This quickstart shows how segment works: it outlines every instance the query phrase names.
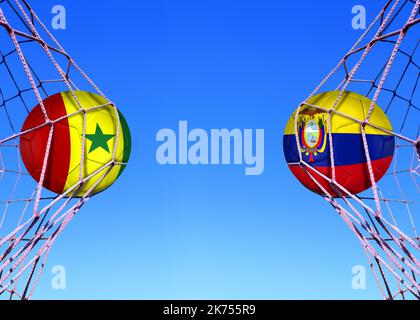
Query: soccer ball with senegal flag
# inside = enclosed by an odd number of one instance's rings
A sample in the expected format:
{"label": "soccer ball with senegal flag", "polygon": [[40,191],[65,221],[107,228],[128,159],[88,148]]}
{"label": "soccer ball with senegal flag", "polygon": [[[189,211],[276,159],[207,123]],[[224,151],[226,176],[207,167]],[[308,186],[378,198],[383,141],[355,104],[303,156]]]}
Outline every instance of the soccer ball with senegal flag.
{"label": "soccer ball with senegal flag", "polygon": [[[43,186],[54,193],[76,196],[80,196],[91,190],[91,195],[102,191],[114,183],[123,171],[129,159],[131,148],[131,138],[129,129],[126,121],[122,114],[103,97],[96,94],[84,91],[69,91],[55,94],[45,99],[43,103],[46,115],[39,104],[28,115],[22,127],[23,133],[20,139],[20,150],[23,161],[28,172],[36,181],[40,181],[47,149],[48,151]],[[83,133],[86,127],[84,151],[82,155]],[[86,123],[84,123],[84,114],[86,114]],[[47,148],[50,140],[50,148]],[[86,112],[81,112],[82,108]]]}

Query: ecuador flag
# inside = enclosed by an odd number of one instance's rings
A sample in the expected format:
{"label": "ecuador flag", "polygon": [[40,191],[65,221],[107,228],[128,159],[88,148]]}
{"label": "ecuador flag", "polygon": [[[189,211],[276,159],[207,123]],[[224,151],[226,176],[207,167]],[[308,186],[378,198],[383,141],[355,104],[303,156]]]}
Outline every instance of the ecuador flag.
{"label": "ecuador flag", "polygon": [[[93,93],[82,91],[74,91],[77,101],[71,92],[64,92],[53,95],[43,101],[48,118],[52,123],[46,125],[46,118],[39,105],[32,110],[24,122],[22,129],[23,134],[20,140],[20,150],[23,161],[28,171],[36,181],[40,180],[44,159],[46,153],[50,132],[52,129],[52,137],[45,174],[43,186],[53,192],[61,194],[74,187],[70,194],[81,196],[94,186],[92,195],[105,189],[113,183],[123,171],[129,159],[131,148],[131,140],[129,128],[122,114],[113,107],[105,98]],[[84,127],[85,129],[85,141],[84,150],[82,150]],[[81,107],[86,111],[81,113]]]}
{"label": "ecuador flag", "polygon": [[[310,176],[308,172],[333,196],[339,196],[329,182],[320,175],[300,163],[300,157],[309,165],[328,177],[332,178],[331,150],[328,135],[328,110],[332,108],[339,95],[340,91],[329,91],[317,95],[308,100],[307,104],[322,107],[326,111],[306,105],[302,107],[298,115],[294,113],[288,121],[284,130],[283,143],[284,154],[290,170],[301,183],[309,189],[318,193],[323,193]],[[368,189],[371,185],[361,130],[361,124],[348,117],[335,113],[331,113],[331,123],[332,145],[336,181],[351,193],[356,194]],[[375,105],[369,119],[369,122],[378,128],[366,124],[365,129],[369,153],[375,179],[376,182],[384,176],[392,160],[394,149],[394,135],[377,128],[392,131],[391,123],[386,115],[379,106]],[[365,119],[372,101],[360,94],[345,91],[335,110],[361,121]],[[297,127],[294,125],[297,119]],[[298,137],[296,142],[296,132]]]}

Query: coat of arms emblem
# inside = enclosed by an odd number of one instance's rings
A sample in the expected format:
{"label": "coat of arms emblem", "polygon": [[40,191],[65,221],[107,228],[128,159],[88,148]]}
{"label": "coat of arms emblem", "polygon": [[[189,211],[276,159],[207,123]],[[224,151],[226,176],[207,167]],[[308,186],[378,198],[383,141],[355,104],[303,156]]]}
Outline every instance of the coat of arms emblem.
{"label": "coat of arms emblem", "polygon": [[300,152],[309,157],[308,162],[314,162],[319,154],[324,152],[326,147],[327,138],[326,133],[326,124],[327,114],[320,110],[313,108],[306,108],[299,113],[298,125]]}

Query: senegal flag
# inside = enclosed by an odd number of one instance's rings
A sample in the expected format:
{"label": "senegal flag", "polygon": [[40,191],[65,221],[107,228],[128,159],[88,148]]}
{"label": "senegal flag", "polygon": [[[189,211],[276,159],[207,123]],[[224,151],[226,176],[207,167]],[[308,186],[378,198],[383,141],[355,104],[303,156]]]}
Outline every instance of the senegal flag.
{"label": "senegal flag", "polygon": [[96,94],[84,91],[75,91],[73,92],[62,92],[49,97],[43,101],[46,113],[45,115],[39,104],[30,112],[23,125],[20,141],[20,150],[23,161],[27,170],[36,181],[40,181],[45,156],[48,156],[43,186],[53,192],[61,194],[73,188],[67,195],[81,196],[92,188],[92,195],[107,188],[117,179],[124,169],[129,159],[131,148],[131,140],[129,128],[122,114],[106,99]]}

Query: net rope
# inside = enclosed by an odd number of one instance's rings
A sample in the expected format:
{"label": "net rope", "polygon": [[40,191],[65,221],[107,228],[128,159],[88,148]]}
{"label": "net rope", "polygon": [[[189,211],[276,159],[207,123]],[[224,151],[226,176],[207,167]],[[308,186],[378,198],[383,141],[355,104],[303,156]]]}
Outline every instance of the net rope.
{"label": "net rope", "polygon": [[[375,280],[384,299],[420,299],[420,264],[419,260],[420,240],[416,226],[419,219],[419,185],[420,141],[419,137],[420,125],[419,85],[420,69],[418,62],[419,32],[418,28],[420,0],[390,0],[385,3],[382,9],[348,52],[302,104],[298,108],[297,115],[304,106],[309,106],[328,113],[328,141],[330,149],[331,175],[326,176],[301,157],[298,164],[322,191],[324,199],[329,202],[359,240],[366,255]],[[336,181],[336,171],[331,129],[331,117],[335,114],[340,115],[360,124],[362,141],[367,163],[367,172],[372,186],[369,190],[357,195],[352,194]],[[382,180],[375,182],[365,129],[370,126],[394,136],[396,140],[393,162]],[[361,120],[336,110],[345,91],[354,91],[364,95],[372,101],[365,119]],[[331,109],[308,103],[309,98],[325,90],[341,91]],[[376,103],[382,107],[393,125],[393,132],[370,122],[370,117]],[[328,182],[339,197],[334,197],[319,183],[320,179]],[[299,118],[295,117],[295,129]],[[295,141],[299,141],[297,129]]]}
{"label": "net rope", "polygon": [[[115,161],[116,145],[111,161],[87,177],[83,177],[83,168],[85,156],[86,112],[73,91],[80,90],[76,83],[82,88],[98,94],[107,99],[107,104],[96,106],[90,110],[112,106],[118,120],[119,115],[115,106],[75,62],[54,37],[26,0],[0,0],[0,128],[0,221],[0,299],[30,299],[33,295],[46,262],[50,250],[56,239],[90,197],[93,189],[105,178],[113,166],[122,164]],[[55,124],[63,119],[50,120],[42,101],[51,95],[63,91],[70,91],[79,108],[77,112],[63,117],[66,118],[79,114],[83,114],[83,131],[79,181],[63,194],[56,195],[43,188],[50,148]],[[39,183],[35,182],[27,172],[22,162],[19,149],[19,139],[21,135],[45,126],[49,126],[49,134]],[[40,126],[21,132],[23,122],[33,107],[39,103],[46,121]],[[72,197],[88,180],[100,173],[100,177],[82,197]],[[118,123],[115,144],[120,134],[120,123]]]}

